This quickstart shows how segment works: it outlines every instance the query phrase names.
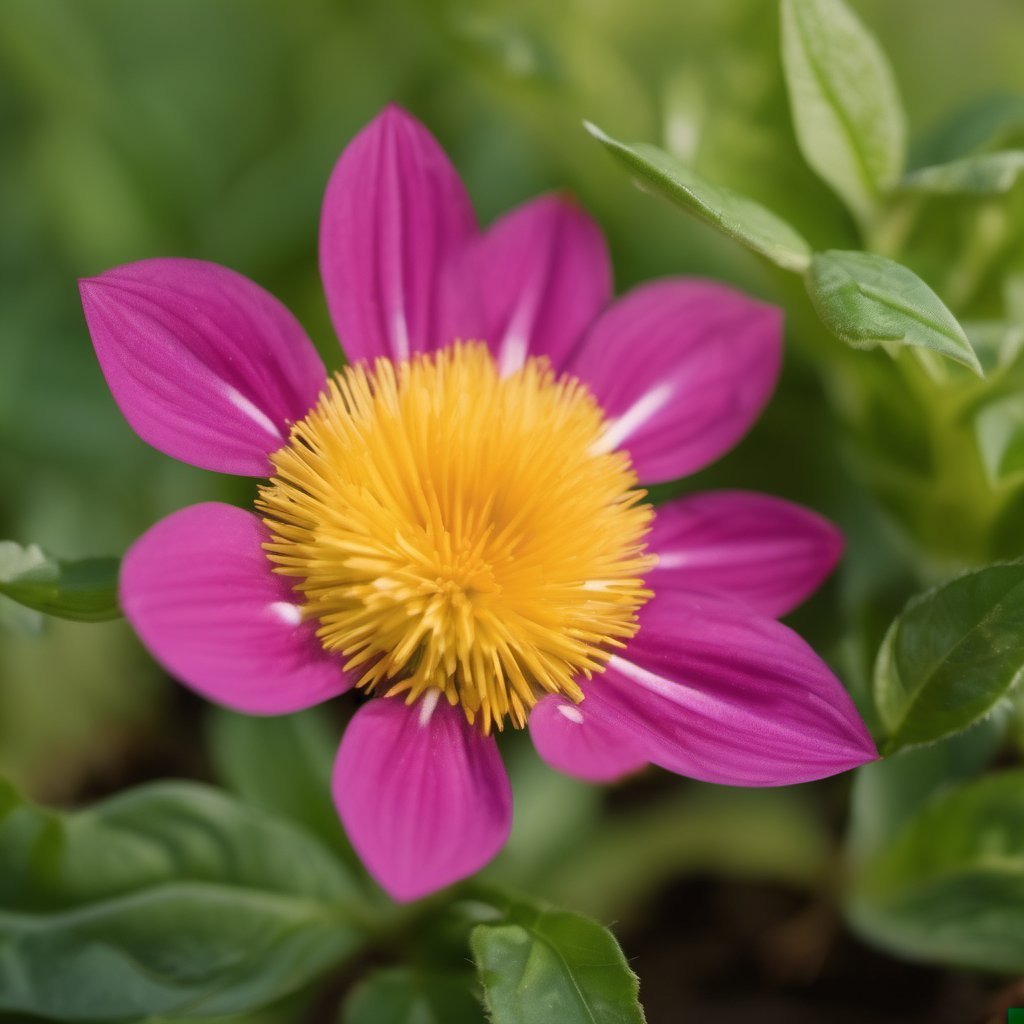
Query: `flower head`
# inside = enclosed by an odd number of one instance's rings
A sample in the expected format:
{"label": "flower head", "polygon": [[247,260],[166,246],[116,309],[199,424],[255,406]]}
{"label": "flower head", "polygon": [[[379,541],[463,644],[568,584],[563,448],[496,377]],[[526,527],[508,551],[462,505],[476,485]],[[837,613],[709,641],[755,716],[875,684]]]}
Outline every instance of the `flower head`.
{"label": "flower head", "polygon": [[652,519],[625,453],[601,450],[605,426],[600,408],[574,377],[556,377],[546,360],[533,359],[503,378],[485,345],[458,344],[401,362],[379,359],[371,370],[360,364],[333,379],[316,409],[292,428],[289,444],[273,455],[274,476],[257,503],[273,536],[266,549],[278,572],[293,578],[324,649],[340,654],[358,686],[411,703],[428,694],[441,695],[487,732],[508,718],[521,728],[540,694],[561,694],[578,703],[583,697],[577,679],[590,678],[636,631],[635,610],[650,596],[642,577],[654,565],[642,542]]}
{"label": "flower head", "polygon": [[734,444],[756,418],[775,385],[781,349],[779,312],[710,281],[668,280],[641,287],[610,305],[610,270],[601,234],[583,212],[562,197],[543,197],[512,212],[480,235],[459,177],[425,127],[392,106],[346,148],[328,184],[321,229],[321,268],[331,314],[351,364],[330,378],[301,327],[284,307],[255,284],[223,267],[191,260],[146,260],[81,283],[87,322],[112,394],[139,435],[169,455],[205,468],[266,478],[253,513],[217,503],[189,507],[156,524],[129,551],[122,570],[121,603],[140,636],[169,672],[213,700],[252,714],[289,713],[359,686],[366,695],[341,740],[333,790],[342,821],[372,874],[398,899],[415,898],[476,871],[500,849],[511,825],[512,801],[494,733],[527,724],[539,754],[558,769],[592,780],[612,779],[650,763],[701,779],[740,785],[784,784],[830,775],[874,758],[875,748],[842,686],[801,639],[775,620],[814,590],[839,557],[839,534],[815,514],[774,498],[730,491],[680,499],[652,510],[638,485],[676,478],[708,464]]}

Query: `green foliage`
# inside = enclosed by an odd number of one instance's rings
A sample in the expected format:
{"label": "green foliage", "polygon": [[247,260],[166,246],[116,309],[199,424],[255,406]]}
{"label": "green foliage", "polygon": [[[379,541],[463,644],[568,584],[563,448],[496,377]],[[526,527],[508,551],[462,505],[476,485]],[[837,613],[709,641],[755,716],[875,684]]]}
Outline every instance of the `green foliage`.
{"label": "green foliage", "polygon": [[996,485],[1024,473],[1024,394],[1016,393],[984,406],[975,419],[975,430],[980,454],[990,479]]}
{"label": "green foliage", "polygon": [[814,255],[806,281],[809,296],[822,321],[837,338],[856,348],[872,348],[879,345],[903,345],[932,350],[955,360],[981,375],[981,366],[962,327],[934,292],[912,271],[890,259],[868,252],[830,251]]}
{"label": "green foliage", "polygon": [[243,715],[220,708],[211,709],[208,724],[211,755],[219,779],[249,805],[297,821],[332,847],[349,851],[331,796],[331,770],[341,737],[342,727],[332,725],[321,706],[295,714],[277,717],[262,717]]}
{"label": "green foliage", "polygon": [[852,922],[867,938],[901,955],[980,969],[1018,973],[1024,970],[1024,772],[1017,769],[971,782],[943,795],[912,817],[894,843],[872,862],[854,884],[848,908]]}
{"label": "green foliage", "polygon": [[711,873],[732,879],[768,881],[800,889],[815,889],[827,875],[832,851],[830,840],[805,790],[781,788],[749,790],[682,782],[658,798],[580,836],[578,844],[532,883],[554,900],[607,921],[639,920],[670,881],[683,873]]}
{"label": "green foliage", "polygon": [[975,154],[986,151],[1002,150],[1019,143],[1024,131],[1024,95],[1017,91],[999,91],[978,96],[944,117],[937,128],[923,138],[915,141],[915,154],[919,165],[935,165],[947,163],[961,158],[966,154]]}
{"label": "green foliage", "polygon": [[316,841],[293,827],[249,809],[213,789],[190,783],[160,783],[136,789],[85,811],[65,816],[34,807],[7,787],[0,796],[0,1008],[65,1020],[129,1020],[152,1014],[195,1016],[235,1013],[262,1005],[299,988],[359,948],[368,935],[357,919],[361,904],[359,887]]}
{"label": "green foliage", "polygon": [[[0,541],[0,588],[6,583],[14,581],[46,563],[46,557],[37,545],[31,545],[26,548],[9,541]],[[21,632],[38,632],[41,628],[44,620],[40,613],[3,595],[2,589],[0,589],[0,625]]]}
{"label": "green foliage", "polygon": [[875,670],[874,697],[884,731],[883,754],[911,745],[931,742],[963,730],[990,713],[1019,681],[1024,669],[1024,649],[1020,628],[1024,618],[1024,563],[1012,563],[975,570],[914,598],[892,625],[882,645]]}
{"label": "green foliage", "polygon": [[858,866],[883,851],[896,837],[907,823],[936,792],[976,776],[990,764],[996,755],[1005,730],[1005,717],[994,715],[963,732],[933,744],[900,751],[894,755],[865,765],[855,773],[852,792],[848,847],[851,858]]}
{"label": "green foliage", "polygon": [[557,882],[567,865],[575,862],[591,847],[595,831],[602,830],[602,789],[554,770],[540,759],[527,736],[503,744],[502,754],[514,793],[528,793],[529,800],[517,800],[510,837],[487,876],[544,895],[559,904],[564,903],[582,909],[565,893],[552,888],[548,883]]}
{"label": "green foliage", "polygon": [[902,174],[906,148],[904,116],[891,67],[877,43],[842,0],[782,0],[782,56],[797,139],[806,161],[829,184],[865,225],[873,219],[880,199],[894,187]]}
{"label": "green foliage", "polygon": [[1024,168],[1024,150],[1010,150],[968,156],[942,164],[921,168],[907,175],[902,182],[902,187],[908,190],[940,195],[989,195],[1007,192],[1015,185]]}
{"label": "green foliage", "polygon": [[638,982],[611,933],[597,923],[578,914],[539,907],[520,902],[507,903],[501,919],[478,925],[472,932],[470,942],[484,992],[485,1004],[494,1024],[623,1024],[643,1024],[644,1016],[638,1000]]}
{"label": "green foliage", "polygon": [[118,560],[113,558],[96,558],[73,561],[59,561],[47,555],[36,544],[24,549],[11,541],[0,542],[0,594],[32,610],[54,616],[78,621],[91,622],[109,620],[120,616],[117,597]]}
{"label": "green foliage", "polygon": [[473,990],[472,978],[458,974],[419,973],[402,967],[376,971],[361,982],[346,1000],[339,1024],[484,1024],[483,1010]]}
{"label": "green foliage", "polygon": [[801,272],[808,266],[811,254],[809,245],[794,228],[764,206],[723,186],[713,184],[657,147],[645,144],[627,145],[612,138],[593,125],[586,124],[588,131],[621,163],[632,173],[640,186],[714,226],[750,249],[786,270]]}

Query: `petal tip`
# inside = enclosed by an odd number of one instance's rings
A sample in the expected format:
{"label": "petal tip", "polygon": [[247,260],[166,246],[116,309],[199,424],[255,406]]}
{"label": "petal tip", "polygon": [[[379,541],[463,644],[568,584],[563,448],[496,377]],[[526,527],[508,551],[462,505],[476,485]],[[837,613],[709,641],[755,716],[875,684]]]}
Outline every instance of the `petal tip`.
{"label": "petal tip", "polygon": [[380,132],[389,134],[409,129],[430,134],[424,123],[407,109],[396,101],[390,100],[362,129],[355,137],[353,141],[361,136],[371,137]]}
{"label": "petal tip", "polygon": [[378,115],[377,119],[382,121],[391,119],[408,120],[417,120],[406,108],[394,100],[390,100],[383,108]]}
{"label": "petal tip", "polygon": [[77,284],[83,306],[101,301],[104,295],[116,290],[117,282],[114,278],[115,270],[111,269],[97,275],[79,278]]}
{"label": "petal tip", "polygon": [[382,355],[403,359],[417,351],[428,351],[456,337],[479,337],[480,315],[472,281],[467,281],[463,260],[477,232],[476,219],[468,194],[441,145],[421,121],[392,102],[354,136],[339,156],[327,183],[320,214],[319,259],[328,308],[337,334],[350,361]]}
{"label": "petal tip", "polygon": [[827,569],[829,573],[837,567],[846,549],[846,538],[843,532],[837,525],[826,519],[822,519],[824,544],[823,545],[827,553],[826,560],[828,564]]}

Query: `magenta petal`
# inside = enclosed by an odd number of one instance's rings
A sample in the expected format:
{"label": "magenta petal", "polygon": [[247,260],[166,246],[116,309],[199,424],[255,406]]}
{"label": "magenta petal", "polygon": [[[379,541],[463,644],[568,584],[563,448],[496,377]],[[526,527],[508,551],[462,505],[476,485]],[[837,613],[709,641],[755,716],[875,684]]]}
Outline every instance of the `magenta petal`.
{"label": "magenta petal", "polygon": [[842,535],[831,523],[807,509],[777,498],[746,492],[712,492],[672,501],[657,508],[653,528],[647,539],[648,549],[658,555],[658,563],[645,580],[656,593],[668,588],[719,592],[736,597],[762,613],[774,617],[785,614],[812,594],[835,567],[843,547]]}
{"label": "magenta petal", "polygon": [[556,369],[561,367],[588,326],[609,302],[612,283],[610,261],[602,234],[591,218],[568,198],[551,195],[525,203],[498,220],[480,241],[479,264],[482,298],[487,316],[486,338],[503,373],[518,369],[528,355],[546,355]]}
{"label": "magenta petal", "polygon": [[757,418],[774,389],[781,362],[781,312],[725,286],[703,280],[669,279],[637,288],[613,304],[586,335],[566,368],[589,386],[611,420],[604,443],[608,449],[619,447],[629,451],[641,482],[652,483],[673,479],[700,469],[734,446]]}
{"label": "magenta petal", "polygon": [[214,471],[265,477],[270,470],[267,455],[285,444],[290,424],[307,413],[326,383],[324,365],[297,320],[279,301],[246,277],[215,264],[185,259],[149,259],[114,269],[79,283],[85,315],[100,364],[116,401],[136,434],[154,447],[179,460]]}
{"label": "magenta petal", "polygon": [[394,898],[403,902],[416,899],[473,874],[491,860],[507,840],[512,820],[512,791],[494,739],[468,724],[462,711],[429,694],[411,707],[398,698],[370,700],[359,709],[344,734],[334,769],[333,788],[335,803],[352,843],[374,878]]}
{"label": "magenta petal", "polygon": [[311,706],[347,690],[351,685],[337,659],[326,654],[317,640],[313,623],[303,621],[288,580],[274,573],[261,545],[267,540],[266,528],[254,514],[228,505],[209,503],[186,508],[160,521],[134,543],[123,560],[119,597],[125,614],[148,649],[170,674],[210,699],[240,711],[257,714],[283,714]]}
{"label": "magenta petal", "polygon": [[[531,738],[538,753],[550,766],[568,775],[592,782],[613,781],[643,768],[648,761],[635,741],[628,735],[613,729],[606,723],[592,719],[588,712],[586,699],[580,704],[575,704],[560,696],[551,694],[541,699],[531,712],[529,722]],[[583,685],[586,692],[601,685],[599,681]]]}
{"label": "magenta petal", "polygon": [[667,591],[656,596],[640,613],[641,628],[622,657],[613,657],[607,670],[590,685],[582,708],[609,729],[629,736],[652,762],[672,771],[710,782],[748,786],[792,784],[833,775],[877,758],[875,747],[847,692],[811,648],[790,629],[723,597]]}
{"label": "magenta petal", "polygon": [[320,268],[332,321],[350,361],[379,357],[406,358],[413,352],[433,350],[457,338],[479,338],[482,326],[477,295],[465,259],[477,229],[471,202],[452,164],[428,130],[404,110],[391,105],[348,144],[333,171],[325,193],[320,230]]}

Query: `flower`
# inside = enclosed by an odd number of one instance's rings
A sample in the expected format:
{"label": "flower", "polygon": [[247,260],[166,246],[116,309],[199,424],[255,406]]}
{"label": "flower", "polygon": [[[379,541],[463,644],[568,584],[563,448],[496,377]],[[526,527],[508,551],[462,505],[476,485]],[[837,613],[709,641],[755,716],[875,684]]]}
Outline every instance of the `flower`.
{"label": "flower", "polygon": [[331,379],[295,317],[256,284],[224,267],[186,259],[144,259],[80,282],[86,319],[105,377],[122,412],[142,439],[174,458],[215,471],[266,478],[254,513],[214,502],[186,508],[157,523],[127,552],[121,575],[121,604],[139,636],[168,672],[214,701],[254,715],[292,713],[359,686],[366,694],[342,738],[332,784],[339,815],[370,872],[395,899],[411,900],[477,871],[502,847],[510,828],[513,802],[494,734],[526,723],[540,756],[559,770],[590,780],[611,780],[650,763],[699,779],[735,785],[789,784],[841,772],[877,756],[871,740],[842,685],[802,639],[775,619],[813,592],[840,556],[840,534],[819,516],[776,498],[732,491],[679,499],[652,510],[636,485],[678,478],[714,461],[745,433],[773,391],[782,352],[780,312],[708,280],[669,279],[639,287],[612,304],[609,262],[600,232],[578,206],[558,195],[529,201],[480,234],[460,178],[426,128],[392,106],[351,141],[331,175],[323,207],[319,257],[330,313],[351,362]]}

